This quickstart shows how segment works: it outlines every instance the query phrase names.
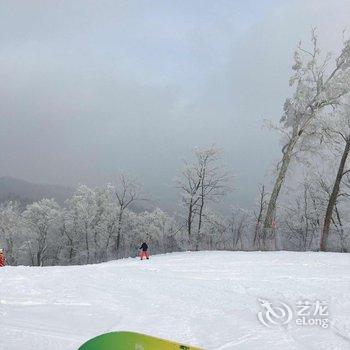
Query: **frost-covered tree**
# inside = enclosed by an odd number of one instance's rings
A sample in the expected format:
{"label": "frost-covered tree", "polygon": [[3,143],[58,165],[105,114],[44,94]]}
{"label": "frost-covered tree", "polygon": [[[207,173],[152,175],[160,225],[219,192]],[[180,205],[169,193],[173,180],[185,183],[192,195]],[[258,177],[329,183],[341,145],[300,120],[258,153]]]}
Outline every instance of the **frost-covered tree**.
{"label": "frost-covered tree", "polygon": [[18,203],[9,201],[9,202],[1,204],[0,209],[0,246],[5,249],[6,255],[7,263],[11,265],[16,265],[24,260],[21,260],[21,256],[25,250],[24,246],[25,244],[25,239],[23,219],[21,216],[20,207]]}
{"label": "frost-covered tree", "polygon": [[133,244],[135,245],[135,241],[140,244],[143,240],[149,242],[152,252],[157,253],[162,253],[166,252],[177,251],[181,249],[180,243],[182,239],[177,236],[181,234],[175,221],[159,208],[156,208],[154,211],[150,212],[145,211],[137,215],[137,223],[134,227],[134,240]]}
{"label": "frost-covered tree", "polygon": [[131,177],[124,174],[121,174],[118,179],[115,192],[116,198],[117,198],[118,210],[117,226],[116,237],[114,247],[116,255],[118,255],[120,249],[122,234],[125,212],[131,205],[138,201],[142,200],[142,189],[140,185],[136,180]]}
{"label": "frost-covered tree", "polygon": [[79,185],[74,194],[67,202],[68,206],[67,215],[67,229],[68,236],[67,236],[70,246],[70,258],[79,263],[88,263],[93,262],[94,236],[94,228],[97,212],[96,194],[94,190],[84,185]]}
{"label": "frost-covered tree", "polygon": [[197,170],[193,164],[184,163],[186,164],[182,172],[183,177],[179,182],[179,186],[183,193],[182,196],[182,201],[186,208],[187,212],[186,224],[189,243],[191,246],[192,238],[192,232],[193,222],[198,209],[197,206],[200,199],[199,194],[200,178],[198,174]]}
{"label": "frost-covered tree", "polygon": [[232,250],[237,250],[252,249],[252,243],[254,235],[254,231],[255,221],[254,214],[248,210],[240,208],[233,208],[229,220],[229,226],[230,238],[232,242]]}
{"label": "frost-covered tree", "polygon": [[55,244],[57,237],[57,220],[60,214],[60,206],[52,199],[43,199],[38,202],[28,205],[23,215],[26,221],[32,235],[32,238],[28,245],[32,262],[33,265],[42,266],[52,257],[49,254],[50,244]]}
{"label": "frost-covered tree", "polygon": [[118,221],[119,209],[117,203],[115,199],[115,187],[109,184],[103,189],[104,193],[104,209],[102,213],[101,220],[101,225],[106,237],[104,243],[104,248],[101,247],[101,255],[103,256],[103,260],[107,260],[111,258],[115,257],[115,252],[112,248],[113,243],[117,234],[118,226]]}
{"label": "frost-covered tree", "polygon": [[343,179],[346,175],[349,175],[350,169],[348,164],[348,160],[350,149],[350,110],[349,99],[334,109],[331,117],[328,116],[321,124],[324,137],[324,141],[333,145],[333,149],[340,159],[330,192],[327,207],[324,218],[321,239],[321,244],[320,246],[323,251],[327,250],[327,244],[334,213],[338,216],[338,223],[341,223],[337,206],[338,201],[344,196],[344,192],[341,191],[341,187]]}
{"label": "frost-covered tree", "polygon": [[281,213],[281,221],[279,230],[282,248],[303,251],[316,249],[325,201],[325,196],[322,192],[322,181],[319,175],[309,173],[295,189],[293,195],[289,196],[288,201],[285,205]]}
{"label": "frost-covered tree", "polygon": [[284,136],[285,144],[282,149],[282,157],[277,170],[277,174],[267,207],[264,223],[264,229],[268,230],[272,228],[276,209],[276,204],[290,164],[303,140],[315,131],[315,122],[322,112],[328,107],[337,105],[342,96],[346,95],[350,90],[350,40],[345,42],[342,51],[336,59],[333,65],[331,65],[331,56],[327,54],[324,59],[319,48],[316,34],[314,30],[312,33],[312,49],[308,50],[299,45],[295,53],[293,69],[294,72],[290,80],[290,85],[296,87],[292,97],[287,99],[284,105],[284,113],[277,128]]}
{"label": "frost-covered tree", "polygon": [[186,208],[187,214],[186,226],[190,247],[193,243],[193,226],[195,218],[197,218],[196,241],[195,248],[197,249],[202,232],[202,228],[206,206],[210,202],[216,202],[230,190],[229,182],[230,178],[225,170],[220,164],[220,150],[213,146],[207,148],[195,150],[195,161],[192,163],[186,163],[182,173],[182,178],[178,181],[179,186],[182,191],[182,200]]}

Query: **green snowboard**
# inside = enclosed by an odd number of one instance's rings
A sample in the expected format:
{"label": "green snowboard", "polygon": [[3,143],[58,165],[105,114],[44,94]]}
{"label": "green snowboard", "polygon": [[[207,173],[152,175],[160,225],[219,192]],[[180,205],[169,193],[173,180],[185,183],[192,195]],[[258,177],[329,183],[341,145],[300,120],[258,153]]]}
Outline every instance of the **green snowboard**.
{"label": "green snowboard", "polygon": [[182,344],[158,338],[142,334],[131,332],[126,332],[113,332],[104,334],[96,337],[90,340],[81,346],[78,350],[202,350],[195,347]]}

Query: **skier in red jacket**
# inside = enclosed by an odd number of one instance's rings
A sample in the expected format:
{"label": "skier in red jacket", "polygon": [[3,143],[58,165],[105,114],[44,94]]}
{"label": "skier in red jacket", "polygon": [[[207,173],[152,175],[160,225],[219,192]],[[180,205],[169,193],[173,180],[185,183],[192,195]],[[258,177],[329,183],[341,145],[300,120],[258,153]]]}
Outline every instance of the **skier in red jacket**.
{"label": "skier in red jacket", "polygon": [[4,267],[6,263],[5,255],[4,254],[3,249],[0,249],[0,267]]}

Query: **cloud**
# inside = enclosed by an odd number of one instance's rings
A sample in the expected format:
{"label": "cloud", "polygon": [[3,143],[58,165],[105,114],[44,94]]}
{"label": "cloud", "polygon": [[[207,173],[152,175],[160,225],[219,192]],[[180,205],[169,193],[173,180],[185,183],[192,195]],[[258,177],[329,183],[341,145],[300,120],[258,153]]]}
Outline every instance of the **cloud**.
{"label": "cloud", "polygon": [[308,41],[312,26],[318,27],[321,45],[336,52],[341,47],[342,31],[348,25],[349,1],[261,1],[196,1],[184,2],[162,1],[58,1],[12,1],[0,3],[0,97],[0,157],[3,175],[11,175],[39,182],[74,184],[78,182],[97,184],[112,180],[116,172],[121,169],[128,171],[139,177],[149,191],[158,199],[171,198],[175,195],[171,182],[180,166],[183,158],[188,156],[194,147],[214,143],[224,149],[225,160],[236,175],[235,201],[248,206],[255,197],[257,182],[269,182],[268,171],[279,155],[278,136],[261,129],[263,118],[279,119],[284,98],[290,93],[288,82],[293,50],[299,40]]}

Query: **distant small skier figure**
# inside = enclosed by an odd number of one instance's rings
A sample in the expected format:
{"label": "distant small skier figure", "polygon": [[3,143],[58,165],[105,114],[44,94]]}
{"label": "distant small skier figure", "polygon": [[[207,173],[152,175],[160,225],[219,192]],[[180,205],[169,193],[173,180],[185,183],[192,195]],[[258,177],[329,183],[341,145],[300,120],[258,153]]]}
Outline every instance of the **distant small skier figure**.
{"label": "distant small skier figure", "polygon": [[146,244],[144,241],[139,249],[141,250],[140,253],[140,258],[142,261],[144,257],[147,259],[149,259],[149,255],[147,242]]}
{"label": "distant small skier figure", "polygon": [[5,253],[4,255],[3,249],[0,249],[0,267],[4,267],[6,264]]}

